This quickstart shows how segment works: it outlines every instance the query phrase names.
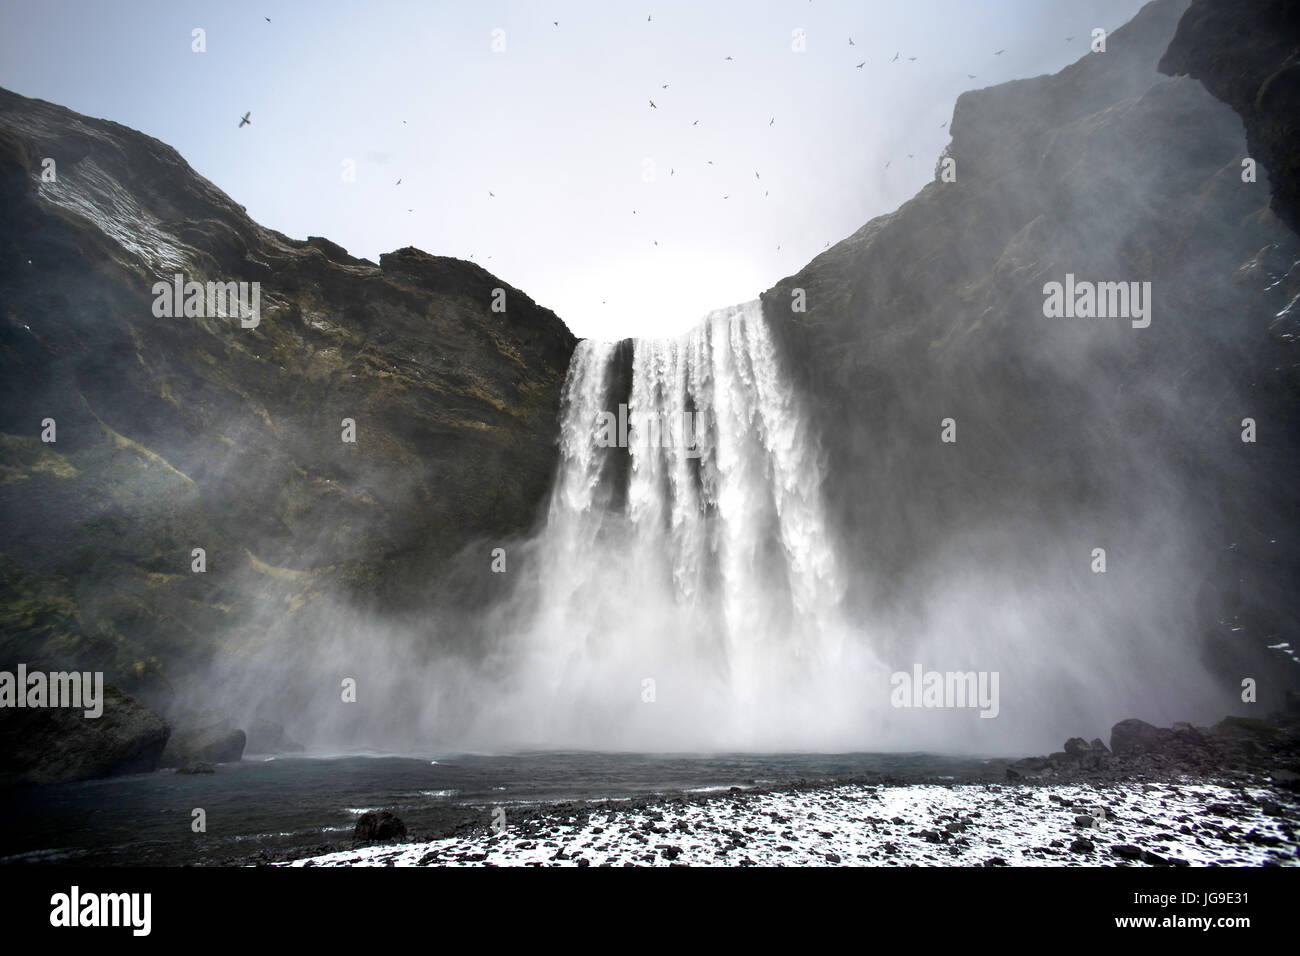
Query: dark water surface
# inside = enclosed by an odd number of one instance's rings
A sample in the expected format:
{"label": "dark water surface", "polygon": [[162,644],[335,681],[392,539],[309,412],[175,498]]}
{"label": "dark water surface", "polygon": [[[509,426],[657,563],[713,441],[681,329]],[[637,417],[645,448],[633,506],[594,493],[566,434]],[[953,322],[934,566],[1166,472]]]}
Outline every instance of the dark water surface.
{"label": "dark water surface", "polygon": [[[357,814],[367,809],[391,809],[405,821],[411,841],[444,837],[457,827],[489,824],[493,807],[577,800],[620,800],[661,793],[884,777],[901,780],[1000,779],[1000,768],[978,758],[911,754],[652,755],[583,752],[505,755],[361,756],[251,756],[238,763],[218,765],[212,775],[180,775],[167,771],[36,788],[0,795],[0,864],[51,863],[150,865],[219,864],[254,861],[262,852],[274,857],[349,842]],[[192,810],[206,810],[207,833],[192,833]]]}

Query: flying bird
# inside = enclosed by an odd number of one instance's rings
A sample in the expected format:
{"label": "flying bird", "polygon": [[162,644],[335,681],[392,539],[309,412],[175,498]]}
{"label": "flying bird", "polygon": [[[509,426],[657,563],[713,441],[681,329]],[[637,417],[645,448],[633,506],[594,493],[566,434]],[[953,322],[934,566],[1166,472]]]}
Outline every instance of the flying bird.
{"label": "flying bird", "polygon": [[649,104],[651,108],[657,109],[657,107],[654,103],[652,99],[651,101],[650,99]]}
{"label": "flying bird", "polygon": [[887,161],[886,166],[885,168],[889,168],[890,165],[892,161]]}
{"label": "flying bird", "polygon": [[670,169],[670,177],[674,175],[675,175],[675,169],[671,168]]}
{"label": "flying bird", "polygon": [[848,45],[853,46],[855,45],[853,40],[850,36],[848,39]]}
{"label": "flying bird", "polygon": [[667,84],[663,84],[661,88],[663,89],[667,89],[669,85]]}
{"label": "flying bird", "polygon": [[493,198],[495,198],[495,194],[493,192],[489,191],[489,196]]}
{"label": "flying bird", "polygon": [[774,124],[774,117],[770,119],[769,126],[775,125]]}
{"label": "flying bird", "polygon": [[1004,48],[1003,50],[996,51],[994,54],[995,56],[1000,55],[1005,52]]}
{"label": "flying bird", "polygon": [[918,57],[913,56],[908,58],[910,62],[915,62],[917,58]]}
{"label": "flying bird", "polygon": [[895,57],[890,61],[891,63],[895,62],[899,59],[900,53],[896,52]]}
{"label": "flying bird", "polygon": [[251,124],[250,115],[251,117],[251,111],[245,113],[241,119],[239,124],[239,128],[245,125]]}
{"label": "flying bird", "polygon": [[724,59],[727,61],[732,61],[734,57],[728,56]]}
{"label": "flying bird", "polygon": [[972,79],[976,78],[976,75],[972,74],[968,74],[968,78]]}
{"label": "flying bird", "polygon": [[857,70],[858,69],[862,69],[865,65],[865,61],[862,62],[856,65]]}
{"label": "flying bird", "polygon": [[713,161],[710,160],[705,162],[709,165],[713,165]]}
{"label": "flying bird", "polygon": [[760,179],[759,173],[756,171],[755,173],[756,179]]}
{"label": "flying bird", "polygon": [[271,18],[267,17],[265,17],[266,22],[271,22]]}
{"label": "flying bird", "polygon": [[946,127],[947,125],[947,121],[944,121],[940,126],[941,129]]}
{"label": "flying bird", "polygon": [[400,178],[396,181],[395,185],[400,185],[402,181],[402,179]]}
{"label": "flying bird", "polygon": [[697,120],[692,123],[692,126],[694,126],[698,125],[699,120]]}

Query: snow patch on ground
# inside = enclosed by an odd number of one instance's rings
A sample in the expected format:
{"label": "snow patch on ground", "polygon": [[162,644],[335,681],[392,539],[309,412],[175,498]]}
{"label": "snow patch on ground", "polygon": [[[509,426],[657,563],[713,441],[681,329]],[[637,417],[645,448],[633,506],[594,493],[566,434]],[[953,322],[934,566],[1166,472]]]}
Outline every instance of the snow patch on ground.
{"label": "snow patch on ground", "polygon": [[1107,786],[1072,785],[1029,787],[990,785],[841,786],[817,790],[728,795],[696,802],[668,799],[641,809],[598,808],[583,816],[545,817],[503,831],[415,844],[369,846],[293,862],[292,866],[357,866],[816,865],[1011,865],[1015,866],[1178,865],[1225,865],[1300,864],[1295,826],[1300,808],[1291,795],[1263,788],[1234,789],[1220,785],[1163,783]]}

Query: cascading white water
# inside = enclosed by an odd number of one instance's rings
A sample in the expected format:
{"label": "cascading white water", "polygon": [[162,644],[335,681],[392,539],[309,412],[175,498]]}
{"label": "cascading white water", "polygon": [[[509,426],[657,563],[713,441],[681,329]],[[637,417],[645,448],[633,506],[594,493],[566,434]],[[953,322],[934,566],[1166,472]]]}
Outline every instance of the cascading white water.
{"label": "cascading white water", "polygon": [[839,612],[846,582],[829,535],[821,499],[822,465],[815,440],[783,375],[758,301],[711,313],[692,333],[674,340],[638,340],[633,342],[626,448],[608,447],[618,435],[617,347],[582,341],[573,355],[563,399],[559,467],[545,528],[534,545],[535,582],[516,620],[515,693],[534,713],[532,730],[538,742],[584,746],[681,747],[795,745],[817,737],[819,728],[844,726],[843,706],[864,691],[844,686],[861,674],[861,659],[845,659],[845,631]]}

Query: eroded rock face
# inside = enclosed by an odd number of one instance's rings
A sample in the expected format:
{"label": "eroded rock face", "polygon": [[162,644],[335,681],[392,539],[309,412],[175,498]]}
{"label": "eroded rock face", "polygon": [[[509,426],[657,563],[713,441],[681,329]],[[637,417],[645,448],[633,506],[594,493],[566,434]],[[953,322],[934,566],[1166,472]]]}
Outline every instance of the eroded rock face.
{"label": "eroded rock face", "polygon": [[166,721],[114,687],[104,687],[103,715],[88,719],[82,710],[61,708],[0,709],[0,787],[68,782],[156,770],[171,731]]}
{"label": "eroded rock face", "polygon": [[[956,180],[931,182],[899,210],[874,220],[763,295],[765,310],[809,402],[826,456],[826,492],[844,550],[861,570],[850,596],[866,619],[887,607],[915,617],[953,600],[954,584],[983,575],[985,601],[1087,589],[1086,612],[1066,625],[1034,622],[1032,642],[1053,642],[1058,657],[1093,647],[1079,659],[1098,693],[1141,673],[1196,660],[1214,674],[1268,674],[1266,709],[1279,706],[1296,668],[1265,648],[1300,630],[1291,593],[1300,573],[1294,490],[1300,477],[1295,325],[1300,284],[1300,242],[1269,207],[1272,169],[1249,185],[1239,175],[1247,147],[1241,119],[1193,78],[1163,76],[1156,68],[1175,34],[1190,23],[1186,0],[1156,0],[1108,38],[1108,46],[1055,74],[964,93],[950,123]],[[1048,318],[1044,288],[1069,274],[1080,280],[1151,282],[1152,309],[1146,328],[1124,318]],[[1109,606],[1088,581],[1087,554],[1096,546],[1137,558],[1124,573],[1149,575],[1139,598]],[[1133,636],[1134,626],[1158,633],[1177,615],[1177,646],[1142,660],[1154,643]],[[1205,719],[1232,706],[1235,675],[1206,703]],[[1246,417],[1271,423],[1268,444],[1241,442]],[[1245,42],[1227,47],[1227,57],[1253,57]],[[1139,702],[1135,696],[1109,708],[1117,716]],[[806,294],[807,312],[792,311],[799,290]],[[1051,729],[1063,735],[1079,724],[1064,719]],[[956,441],[940,440],[951,417]],[[913,653],[899,637],[898,659]]]}
{"label": "eroded rock face", "polygon": [[[334,611],[320,607],[326,595],[353,607],[397,614],[441,601],[475,608],[486,598],[482,574],[453,579],[463,547],[524,533],[537,518],[554,470],[560,392],[575,338],[555,315],[477,265],[405,248],[370,263],[317,236],[301,242],[261,227],[165,144],[121,126],[0,90],[0,524],[5,530],[0,566],[0,664],[100,665],[110,679],[164,712],[192,691],[213,659],[279,652],[271,643],[299,633],[306,641]],[[158,317],[154,284],[179,274],[198,282],[260,282],[260,323],[245,329],[233,315]],[[57,181],[41,181],[43,157],[57,159]],[[45,419],[56,421],[56,442],[40,441]],[[490,311],[496,289],[504,290],[505,312]],[[355,443],[343,442],[344,418],[355,424]],[[203,548],[203,573],[196,573],[194,548]]]}
{"label": "eroded rock face", "polygon": [[1232,0],[1193,0],[1158,67],[1166,74],[1185,74],[1202,81],[1209,91],[1236,111],[1244,123],[1251,156],[1268,170],[1273,189],[1273,210],[1294,229],[1300,229],[1300,7],[1289,0],[1254,0],[1245,4]]}

